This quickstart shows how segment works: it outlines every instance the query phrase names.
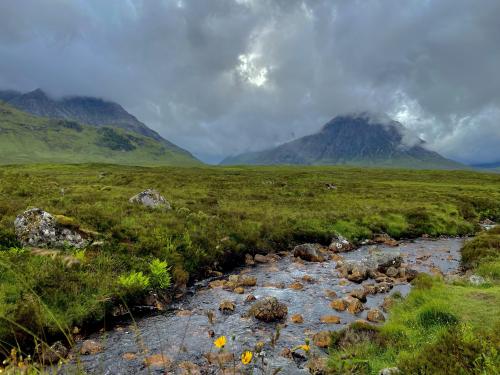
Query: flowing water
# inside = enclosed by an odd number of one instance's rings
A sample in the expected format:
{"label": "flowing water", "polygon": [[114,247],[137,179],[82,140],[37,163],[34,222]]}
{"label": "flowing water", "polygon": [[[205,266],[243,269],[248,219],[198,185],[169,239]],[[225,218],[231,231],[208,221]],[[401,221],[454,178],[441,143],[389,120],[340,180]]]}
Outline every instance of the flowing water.
{"label": "flowing water", "polygon": [[[268,342],[277,324],[260,322],[244,316],[253,302],[244,302],[247,296],[252,293],[257,299],[273,295],[288,306],[288,319],[281,329],[280,337],[274,349],[268,344],[264,347],[266,361],[274,368],[281,367],[283,374],[305,374],[304,361],[284,357],[280,354],[284,348],[291,348],[304,343],[305,338],[319,331],[341,329],[354,320],[366,319],[366,310],[357,315],[333,310],[329,305],[331,300],[326,291],[335,291],[339,298],[345,296],[359,285],[340,278],[335,268],[336,262],[332,260],[320,263],[297,262],[290,254],[274,262],[236,270],[235,274],[242,274],[257,277],[256,287],[246,287],[244,295],[218,288],[209,288],[206,282],[196,285],[190,294],[164,314],[139,320],[136,324],[117,328],[103,335],[92,337],[103,343],[105,350],[97,355],[81,356],[79,360],[87,372],[93,374],[145,374],[166,373],[163,367],[145,367],[144,358],[156,354],[163,354],[175,363],[170,367],[172,374],[180,373],[176,365],[182,361],[188,361],[199,365],[203,373],[216,373],[217,366],[208,367],[204,354],[218,350],[213,346],[213,338],[209,337],[209,331],[214,331],[215,336],[225,335],[229,341],[225,349],[237,353],[253,348],[258,341]],[[463,239],[448,238],[435,240],[421,239],[401,244],[398,248],[405,264],[410,268],[423,272],[448,274],[457,272]],[[374,246],[364,246],[356,250],[341,255],[347,260],[363,260],[374,250]],[[367,296],[366,308],[380,307],[387,292]],[[235,311],[227,316],[217,309],[221,300],[233,300],[236,305]],[[341,324],[327,324],[319,322],[323,315],[335,315],[341,318]],[[410,284],[401,282],[395,284],[391,292],[398,291],[404,295],[409,292]],[[291,322],[289,317],[294,314],[302,314],[304,323],[296,324]],[[303,290],[293,290],[289,285],[298,281],[303,285]],[[213,325],[209,322],[206,313],[207,309],[215,313]],[[376,247],[383,251],[394,251],[394,249],[381,245]],[[303,281],[305,275],[312,277],[313,281]],[[363,284],[375,282],[367,279]],[[313,348],[317,352],[323,349]]]}

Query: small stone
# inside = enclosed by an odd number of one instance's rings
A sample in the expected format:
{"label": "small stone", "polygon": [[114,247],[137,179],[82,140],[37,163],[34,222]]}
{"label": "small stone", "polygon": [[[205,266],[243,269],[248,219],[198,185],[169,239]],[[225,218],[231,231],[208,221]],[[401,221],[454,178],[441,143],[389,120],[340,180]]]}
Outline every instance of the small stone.
{"label": "small stone", "polygon": [[470,283],[475,286],[478,286],[483,284],[486,282],[484,278],[480,276],[476,275],[471,275],[469,278],[469,283]]}
{"label": "small stone", "polygon": [[333,315],[324,315],[326,316],[322,316],[320,319],[321,322],[327,324],[340,324],[340,317]]}
{"label": "small stone", "polygon": [[254,295],[250,294],[245,298],[245,302],[251,302],[256,300],[256,297]]}
{"label": "small stone", "polygon": [[85,355],[93,355],[102,352],[103,348],[101,344],[96,341],[92,340],[85,340],[82,344],[82,346],[80,350],[80,354]]}
{"label": "small stone", "polygon": [[235,304],[233,301],[225,300],[221,302],[219,306],[219,310],[223,313],[230,313],[234,311],[235,309]]}
{"label": "small stone", "polygon": [[388,312],[394,305],[395,304],[395,300],[390,296],[386,296],[383,301],[382,305],[381,306],[384,312]]}
{"label": "small stone", "polygon": [[182,361],[184,362],[179,363],[178,368],[180,371],[179,375],[201,375],[201,370],[199,366],[191,362],[187,361]]}
{"label": "small stone", "polygon": [[284,348],[281,352],[280,354],[282,357],[291,359],[293,358],[292,353],[292,351],[288,348]]}
{"label": "small stone", "polygon": [[337,293],[333,290],[327,290],[326,289],[325,294],[328,298],[335,298],[337,297]]}
{"label": "small stone", "polygon": [[252,276],[250,276],[240,275],[236,281],[238,286],[245,287],[252,287],[256,285],[257,283],[257,278]]}
{"label": "small stone", "polygon": [[384,322],[385,320],[385,318],[381,311],[377,309],[370,309],[367,314],[367,320],[371,322]]}
{"label": "small stone", "polygon": [[393,285],[389,283],[385,282],[381,282],[375,285],[376,288],[378,293],[386,293],[390,291],[393,287]]}
{"label": "small stone", "polygon": [[249,254],[245,254],[245,264],[249,266],[251,266],[255,265],[254,257]]}
{"label": "small stone", "polygon": [[192,311],[188,310],[180,310],[176,312],[176,315],[179,317],[188,317],[192,315]]}
{"label": "small stone", "polygon": [[265,264],[263,263],[267,263],[271,260],[265,256],[260,254],[256,254],[254,257],[255,262],[258,263]]}
{"label": "small stone", "polygon": [[302,279],[302,281],[309,283],[314,283],[315,281],[315,280],[312,276],[308,275],[304,275],[301,279]]}
{"label": "small stone", "polygon": [[366,295],[367,294],[373,295],[377,293],[377,289],[375,285],[371,284],[365,284],[367,285],[363,285]]}
{"label": "small stone", "polygon": [[224,352],[212,352],[204,354],[205,357],[210,364],[223,364],[233,362],[234,358],[235,359],[234,355],[230,352],[222,351]]}
{"label": "small stone", "polygon": [[235,293],[240,294],[244,294],[245,291],[243,287],[236,287],[234,290]]}
{"label": "small stone", "polygon": [[123,359],[129,361],[134,360],[138,357],[137,356],[135,353],[129,352],[127,352],[122,355],[122,357]]}
{"label": "small stone", "polygon": [[147,367],[168,367],[172,364],[172,360],[167,356],[163,354],[156,354],[149,356],[144,359],[144,365]]}
{"label": "small stone", "polygon": [[346,302],[342,299],[335,299],[337,300],[333,300],[330,304],[330,307],[338,311],[345,311],[347,307]]}
{"label": "small stone", "polygon": [[209,282],[209,288],[215,288],[224,287],[226,283],[226,281],[224,280],[216,280]]}
{"label": "small stone", "polygon": [[334,252],[346,252],[351,250],[355,247],[346,239],[343,236],[339,235],[335,235],[330,244],[328,249]]}
{"label": "small stone", "polygon": [[387,276],[392,277],[396,277],[398,274],[399,273],[397,269],[396,268],[391,266],[392,267],[387,268],[386,273]]}
{"label": "small stone", "polygon": [[313,344],[321,348],[325,348],[329,347],[332,341],[331,335],[331,331],[323,331],[316,333],[313,337]]}
{"label": "small stone", "polygon": [[400,374],[400,370],[396,367],[393,367],[389,368],[385,368],[379,371],[379,375],[398,375]]}
{"label": "small stone", "polygon": [[295,282],[290,285],[291,290],[292,289],[297,290],[302,290],[304,288],[303,284],[302,284],[299,282]]}
{"label": "small stone", "polygon": [[291,320],[293,323],[300,324],[304,322],[303,316],[299,314],[295,314],[291,316]]}

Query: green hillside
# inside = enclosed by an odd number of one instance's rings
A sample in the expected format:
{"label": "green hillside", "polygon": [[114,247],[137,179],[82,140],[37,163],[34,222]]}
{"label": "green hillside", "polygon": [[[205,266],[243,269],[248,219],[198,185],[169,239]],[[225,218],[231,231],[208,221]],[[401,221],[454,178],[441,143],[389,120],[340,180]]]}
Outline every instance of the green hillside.
{"label": "green hillside", "polygon": [[30,115],[15,109],[8,105],[0,102],[0,164],[49,163],[78,163],[99,162],[132,165],[197,165],[201,163],[188,153],[180,149],[170,149],[159,141],[139,134],[112,127],[104,127],[98,128],[91,126],[83,125],[73,121],[44,118]]}

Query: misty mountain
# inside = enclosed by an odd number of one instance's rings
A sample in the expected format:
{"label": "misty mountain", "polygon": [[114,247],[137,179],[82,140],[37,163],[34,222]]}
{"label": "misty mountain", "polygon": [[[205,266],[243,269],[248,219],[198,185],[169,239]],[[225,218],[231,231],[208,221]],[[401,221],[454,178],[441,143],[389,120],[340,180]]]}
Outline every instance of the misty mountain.
{"label": "misty mountain", "polygon": [[201,163],[188,153],[178,148],[167,147],[164,142],[123,128],[111,126],[95,126],[83,124],[72,120],[35,116],[21,111],[7,104],[0,102],[0,164],[47,163],[87,163],[92,162],[137,165],[197,165]]}
{"label": "misty mountain", "polygon": [[134,116],[129,113],[120,105],[116,103],[93,97],[76,96],[66,97],[57,100],[53,99],[40,89],[35,90],[27,93],[22,93],[9,90],[0,91],[0,99],[22,111],[38,116],[75,121],[84,124],[92,125],[97,127],[104,126],[110,126],[125,129],[161,142],[166,147],[173,150],[186,153],[192,157],[189,152],[162,138],[158,133],[148,127]]}
{"label": "misty mountain", "polygon": [[447,159],[435,152],[426,149],[425,142],[405,128],[402,124],[383,115],[376,115],[364,112],[363,113],[336,117],[326,124],[318,133],[300,138],[273,148],[258,152],[245,153],[237,156],[226,158],[221,164],[229,165],[246,164],[264,165],[285,164],[318,165],[349,165],[418,168],[435,168],[444,169],[463,168],[463,165]]}

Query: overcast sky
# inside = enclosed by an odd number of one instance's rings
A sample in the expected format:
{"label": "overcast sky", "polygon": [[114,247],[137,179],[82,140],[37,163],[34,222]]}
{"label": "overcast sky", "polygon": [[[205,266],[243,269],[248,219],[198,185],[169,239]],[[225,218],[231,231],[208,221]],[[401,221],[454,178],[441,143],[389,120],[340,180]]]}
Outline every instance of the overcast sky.
{"label": "overcast sky", "polygon": [[116,101],[166,138],[189,150],[206,161],[217,162],[224,156],[269,147],[315,131],[337,114],[365,110],[385,112],[419,133],[432,149],[456,160],[475,163],[500,161],[500,0],[163,0],[0,0],[0,87],[26,91],[40,87],[53,95],[93,95]]}

